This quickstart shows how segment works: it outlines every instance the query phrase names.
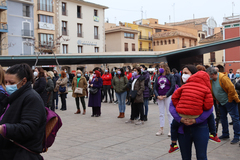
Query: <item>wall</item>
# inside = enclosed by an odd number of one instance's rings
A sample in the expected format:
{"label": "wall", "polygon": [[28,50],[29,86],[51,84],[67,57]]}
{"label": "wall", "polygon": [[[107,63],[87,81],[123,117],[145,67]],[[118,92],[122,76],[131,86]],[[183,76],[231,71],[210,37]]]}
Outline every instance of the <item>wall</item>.
{"label": "wall", "polygon": [[209,62],[210,57],[210,53],[207,53],[203,55],[204,59],[203,57],[203,64],[205,65],[209,65],[210,67],[211,63],[213,63],[214,66],[220,65],[224,66],[223,59],[223,50],[219,50],[221,51],[215,51],[215,60],[217,61],[214,62]]}
{"label": "wall", "polygon": [[136,44],[135,45],[135,51],[138,51],[139,46],[138,45],[138,37],[137,39],[138,34],[136,32],[135,37],[136,38],[132,39],[124,38],[124,32],[121,32],[121,36],[122,38],[121,39],[122,51],[125,51],[125,45],[123,44],[128,43],[128,52],[132,52],[132,43]]}
{"label": "wall", "polygon": [[105,39],[106,45],[106,52],[122,51],[125,51],[122,48],[122,38],[124,38],[120,36],[122,36],[121,32],[116,32],[112,33],[109,33],[105,35],[106,37],[106,41]]}

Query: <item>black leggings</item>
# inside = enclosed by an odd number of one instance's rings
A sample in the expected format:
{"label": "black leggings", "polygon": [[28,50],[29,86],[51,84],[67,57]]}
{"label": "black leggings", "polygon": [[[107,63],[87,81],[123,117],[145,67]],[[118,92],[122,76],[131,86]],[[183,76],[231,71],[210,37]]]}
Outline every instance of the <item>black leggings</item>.
{"label": "black leggings", "polygon": [[81,100],[81,104],[82,104],[84,111],[86,108],[85,101],[85,97],[77,97],[76,99],[75,97],[76,106],[77,104],[77,109],[81,109],[80,108],[79,98]]}
{"label": "black leggings", "polygon": [[112,85],[104,85],[103,88],[105,101],[107,101],[108,97],[107,96],[107,92],[108,92],[110,99],[111,102],[112,100],[112,96],[110,92],[111,86]]}
{"label": "black leggings", "polygon": [[131,106],[131,115],[130,119],[133,120],[135,120],[133,119],[137,117],[135,116],[138,116],[140,112],[140,120],[143,121],[144,119],[144,118],[143,103],[132,103]]}
{"label": "black leggings", "polygon": [[62,94],[60,94],[61,101],[62,103],[62,107],[61,108],[62,110],[66,110],[67,109],[66,102],[66,95],[68,94],[64,93]]}

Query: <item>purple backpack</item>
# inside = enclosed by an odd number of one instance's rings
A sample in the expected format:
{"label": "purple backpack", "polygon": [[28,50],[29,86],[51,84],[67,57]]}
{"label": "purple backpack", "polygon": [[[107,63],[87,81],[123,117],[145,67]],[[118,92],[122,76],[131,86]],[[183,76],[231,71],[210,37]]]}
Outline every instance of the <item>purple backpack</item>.
{"label": "purple backpack", "polygon": [[45,106],[47,118],[46,122],[46,126],[44,138],[42,145],[43,147],[43,152],[47,152],[48,148],[51,147],[54,142],[56,135],[59,129],[61,128],[62,124],[61,118],[60,118],[58,114],[57,114],[53,111],[49,109],[46,107]]}

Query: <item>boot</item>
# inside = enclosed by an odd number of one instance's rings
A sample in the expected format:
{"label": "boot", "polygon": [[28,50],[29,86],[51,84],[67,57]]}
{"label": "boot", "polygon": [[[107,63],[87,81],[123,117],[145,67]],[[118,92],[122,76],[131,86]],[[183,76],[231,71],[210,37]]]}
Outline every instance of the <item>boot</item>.
{"label": "boot", "polygon": [[81,112],[79,108],[76,113],[73,114],[80,114]]}
{"label": "boot", "polygon": [[116,118],[121,118],[122,114],[121,112],[120,112],[118,117]]}
{"label": "boot", "polygon": [[144,115],[144,121],[145,121],[149,120],[147,119],[147,115]]}
{"label": "boot", "polygon": [[85,108],[82,114],[85,115],[86,114],[86,110]]}
{"label": "boot", "polygon": [[126,117],[125,116],[125,113],[123,111],[121,119],[122,118]]}

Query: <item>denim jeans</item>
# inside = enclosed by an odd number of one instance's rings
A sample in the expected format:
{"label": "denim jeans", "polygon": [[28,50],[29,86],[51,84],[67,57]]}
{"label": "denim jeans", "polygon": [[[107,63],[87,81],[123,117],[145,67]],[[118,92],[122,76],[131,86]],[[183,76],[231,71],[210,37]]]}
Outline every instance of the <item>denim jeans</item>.
{"label": "denim jeans", "polygon": [[229,113],[232,119],[233,124],[234,136],[235,139],[239,139],[240,133],[240,123],[239,119],[238,106],[236,102],[234,100],[232,103],[228,102],[224,105],[221,105],[220,103],[220,117],[222,125],[223,130],[222,133],[223,136],[229,136],[229,131],[228,124],[227,113]]}
{"label": "denim jeans", "polygon": [[149,98],[144,98],[144,103],[145,109],[144,107],[145,111],[144,109],[144,115],[147,116],[148,114],[148,104]]}
{"label": "denim jeans", "polygon": [[206,124],[200,124],[200,125],[188,127],[184,127],[184,134],[178,134],[178,137],[180,149],[182,157],[183,160],[191,160],[192,158],[192,145],[194,142],[194,145],[196,150],[196,154],[197,160],[207,160],[207,149],[209,137],[209,132],[208,125]]}
{"label": "denim jeans", "polygon": [[208,120],[209,131],[215,138],[216,135],[216,130],[215,121],[213,113],[208,117],[207,122]]}
{"label": "denim jeans", "polygon": [[119,111],[120,113],[124,113],[125,111],[126,106],[125,102],[127,94],[127,91],[124,92],[120,93],[117,93],[116,91],[116,96],[118,101]]}

